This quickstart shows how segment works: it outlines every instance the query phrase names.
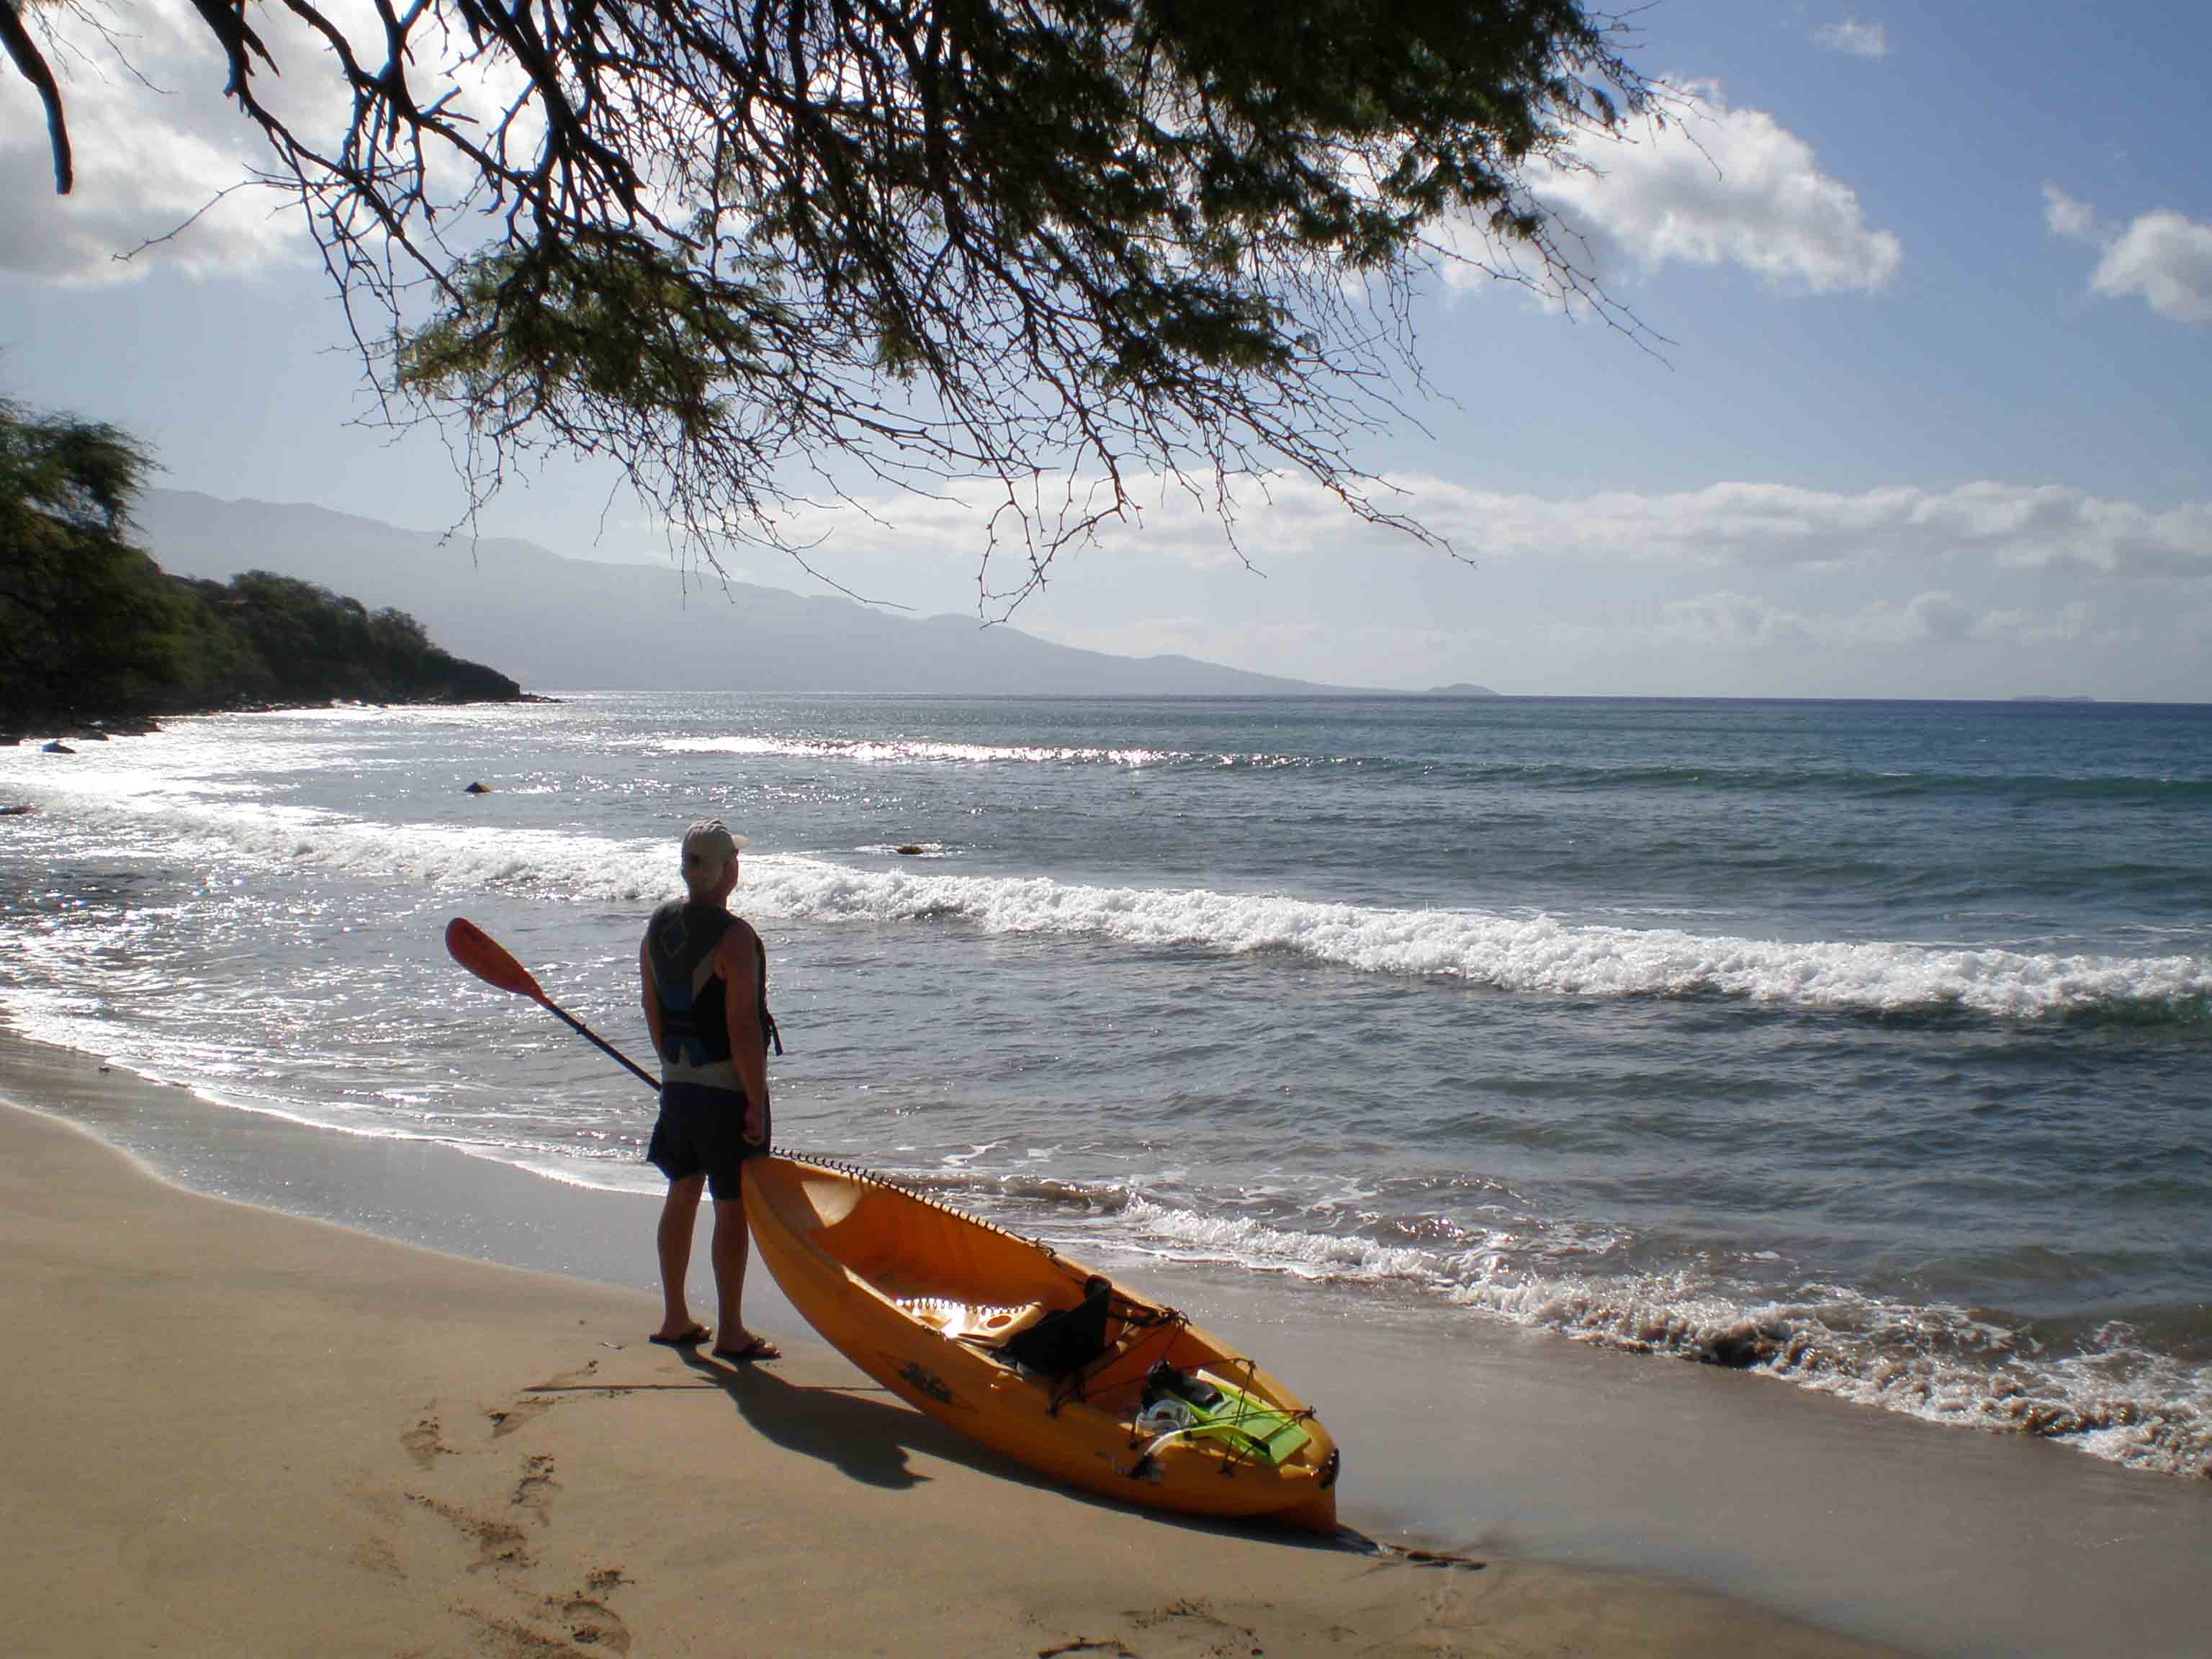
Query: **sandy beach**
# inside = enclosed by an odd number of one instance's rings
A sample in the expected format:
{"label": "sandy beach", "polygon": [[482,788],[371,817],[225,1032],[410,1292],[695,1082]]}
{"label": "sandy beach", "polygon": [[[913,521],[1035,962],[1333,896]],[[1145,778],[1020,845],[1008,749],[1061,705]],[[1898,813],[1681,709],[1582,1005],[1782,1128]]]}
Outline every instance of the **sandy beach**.
{"label": "sandy beach", "polygon": [[33,1655],[725,1653],[1209,1656],[1761,1653],[1831,1656],[1889,1650],[1652,1577],[1510,1559],[1449,1559],[1181,1524],[1036,1485],[902,1407],[820,1345],[787,1338],[787,1362],[743,1370],[647,1344],[653,1301],[640,1291],[474,1261],[176,1188],[76,1126],[22,1107],[97,1096],[118,1112],[167,1092],[80,1056],[9,1044],[1,1079],[0,1225],[9,1268],[0,1291],[16,1364],[0,1456],[9,1471],[0,1509],[12,1651]]}

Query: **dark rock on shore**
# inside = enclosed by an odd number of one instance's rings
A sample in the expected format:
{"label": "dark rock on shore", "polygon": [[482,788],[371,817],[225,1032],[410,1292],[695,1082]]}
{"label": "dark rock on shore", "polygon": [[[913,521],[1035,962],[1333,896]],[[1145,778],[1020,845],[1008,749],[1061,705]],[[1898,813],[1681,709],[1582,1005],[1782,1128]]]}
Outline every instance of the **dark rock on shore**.
{"label": "dark rock on shore", "polygon": [[[105,742],[118,737],[143,735],[159,730],[158,721],[149,714],[139,713],[89,720],[74,720],[61,721],[47,728],[56,732],[57,740],[66,742]],[[0,738],[0,742],[15,742],[15,738]]]}

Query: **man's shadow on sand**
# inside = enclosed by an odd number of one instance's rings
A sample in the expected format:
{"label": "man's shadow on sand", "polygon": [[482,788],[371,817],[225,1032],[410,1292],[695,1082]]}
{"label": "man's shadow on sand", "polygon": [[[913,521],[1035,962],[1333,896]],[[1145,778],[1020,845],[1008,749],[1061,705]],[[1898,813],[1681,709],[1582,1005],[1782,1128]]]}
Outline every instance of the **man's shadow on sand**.
{"label": "man's shadow on sand", "polygon": [[1016,1468],[966,1443],[945,1428],[896,1402],[875,1385],[804,1385],[789,1382],[763,1362],[724,1363],[695,1349],[682,1353],[683,1364],[726,1392],[750,1427],[776,1445],[832,1463],[850,1479],[887,1489],[903,1490],[929,1479],[909,1468],[908,1450],[964,1463],[994,1474],[1015,1474]]}
{"label": "man's shadow on sand", "polygon": [[[1331,1535],[1298,1528],[1210,1520],[1118,1501],[1054,1481],[984,1448],[904,1404],[875,1383],[806,1385],[792,1383],[760,1362],[731,1364],[692,1349],[682,1354],[683,1364],[726,1392],[750,1427],[778,1446],[827,1462],[853,1480],[890,1490],[907,1490],[930,1479],[909,1467],[908,1453],[920,1453],[1079,1503],[1131,1514],[1160,1524],[1271,1541],[1290,1547],[1388,1553],[1384,1547],[1347,1527]],[[1416,1551],[1402,1553],[1425,1565],[1432,1560],[1469,1565],[1480,1565]]]}

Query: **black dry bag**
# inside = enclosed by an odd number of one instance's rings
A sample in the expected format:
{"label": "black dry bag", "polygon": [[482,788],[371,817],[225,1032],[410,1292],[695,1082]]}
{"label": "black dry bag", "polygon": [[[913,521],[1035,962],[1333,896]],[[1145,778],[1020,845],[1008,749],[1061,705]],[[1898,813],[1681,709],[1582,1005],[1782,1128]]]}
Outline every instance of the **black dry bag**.
{"label": "black dry bag", "polygon": [[1094,1275],[1085,1282],[1084,1301],[1074,1308],[1054,1311],[1008,1339],[1000,1350],[1002,1356],[1045,1376],[1064,1376],[1082,1370],[1105,1353],[1112,1283],[1103,1276]]}

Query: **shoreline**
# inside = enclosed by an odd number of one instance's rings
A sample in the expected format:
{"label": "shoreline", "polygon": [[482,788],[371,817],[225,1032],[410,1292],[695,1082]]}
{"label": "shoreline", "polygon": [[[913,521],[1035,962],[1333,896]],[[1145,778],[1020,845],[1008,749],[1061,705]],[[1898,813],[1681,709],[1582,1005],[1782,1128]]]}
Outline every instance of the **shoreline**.
{"label": "shoreline", "polygon": [[560,696],[520,690],[512,696],[458,698],[429,697],[383,701],[337,697],[315,702],[235,702],[203,708],[173,708],[82,719],[60,725],[0,729],[0,748],[39,744],[42,734],[50,743],[99,742],[161,733],[166,721],[233,714],[313,712],[335,708],[425,708],[502,707],[519,703],[557,704],[565,700]]}
{"label": "shoreline", "polygon": [[[1643,1577],[1528,1561],[1448,1562],[1177,1522],[1038,1485],[894,1401],[817,1344],[771,1367],[732,1368],[646,1344],[653,1303],[641,1292],[471,1261],[173,1187],[68,1120],[27,1106],[21,1054],[0,1058],[0,1234],[15,1264],[0,1300],[21,1352],[38,1354],[5,1421],[10,1492],[0,1509],[0,1547],[31,1569],[11,1602],[11,1631],[21,1652],[654,1653],[742,1646],[781,1653],[1096,1651],[1146,1656],[1260,1651],[1282,1656],[1556,1650],[1687,1655],[1747,1642],[1766,1654],[1834,1659],[1884,1650],[1697,1590]],[[159,1087],[90,1075],[76,1092]]]}
{"label": "shoreline", "polygon": [[[1483,1602],[1504,1583],[1551,1585],[1575,1607],[1620,1595],[1624,1623],[1590,1651],[1669,1651],[1644,1622],[1656,1606],[1675,1608],[1705,1633],[1680,1651],[1740,1645],[1747,1623],[1771,1652],[1869,1651],[1862,1641],[1918,1652],[2099,1653],[2117,1639],[2135,1653],[2188,1652],[2200,1631],[2195,1579],[2212,1540],[2212,1493],[2038,1444],[1916,1423],[1711,1368],[1656,1364],[1510,1329],[1389,1320],[1359,1328],[1271,1293],[1207,1279],[1193,1308],[1211,1328],[1239,1335],[1317,1404],[1347,1449],[1344,1519],[1367,1534],[1479,1556],[1491,1565],[1462,1577]],[[69,1051],[0,1032],[0,1098],[42,1110],[106,1142],[125,1180],[86,1188],[80,1202],[125,1218],[193,1204],[340,1236],[362,1249],[426,1253],[449,1275],[526,1273],[534,1324],[512,1340],[549,1367],[669,1358],[670,1376],[623,1387],[714,1386],[641,1340],[653,1315],[651,1197],[571,1187],[436,1143],[355,1137],[220,1105]],[[1020,1509],[1023,1536],[1049,1535],[1081,1557],[1109,1524],[1182,1559],[1194,1549],[1189,1528],[1029,1483],[955,1441],[927,1450],[963,1468],[983,1510]],[[757,1266],[748,1286],[748,1316],[793,1355],[776,1376],[898,1413],[908,1452],[923,1419],[894,1406],[804,1328]],[[1238,1566],[1240,1583],[1293,1559],[1275,1605],[1304,1610],[1262,1644],[1275,1654],[1353,1650],[1297,1644],[1337,1615],[1301,1595],[1352,1593],[1307,1552],[1264,1540],[1263,1567]],[[409,1386],[437,1396],[536,1386],[537,1378],[470,1370],[480,1362],[400,1340],[422,1370]],[[1378,1611],[1361,1632],[1381,1652],[1450,1650],[1461,1626],[1431,1626],[1419,1644]],[[25,1339],[37,1352],[77,1350],[61,1373],[95,1362],[96,1336],[32,1319]],[[592,1310],[622,1311],[585,1352],[540,1348]],[[169,1386],[155,1366],[116,1403],[127,1418],[144,1419]],[[743,1461],[757,1436],[721,1423],[712,1431],[714,1454]],[[692,1470],[684,1455],[655,1467],[647,1447],[623,1453],[663,1484]],[[1119,1588],[1123,1609],[1139,1606],[1159,1567]],[[865,1534],[886,1517],[839,1510],[838,1526]],[[964,1510],[931,1524],[957,1534],[977,1522]],[[131,1329],[128,1316],[100,1316],[91,1330]],[[13,1169],[16,1114],[0,1120]],[[1132,1638],[1129,1652],[1182,1651]]]}

